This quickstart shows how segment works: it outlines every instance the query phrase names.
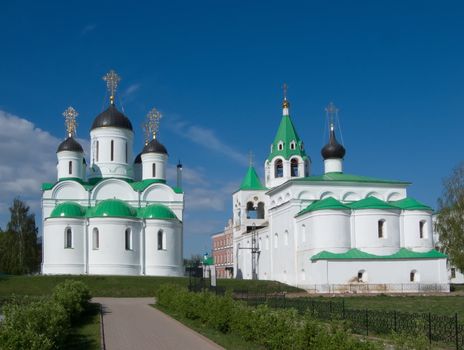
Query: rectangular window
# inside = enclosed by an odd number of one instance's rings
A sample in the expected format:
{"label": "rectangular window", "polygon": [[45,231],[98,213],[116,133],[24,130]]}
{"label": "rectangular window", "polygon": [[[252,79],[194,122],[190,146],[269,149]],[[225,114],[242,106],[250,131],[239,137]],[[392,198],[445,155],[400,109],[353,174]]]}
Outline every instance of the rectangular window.
{"label": "rectangular window", "polygon": [[68,167],[69,169],[68,168],[69,174],[70,175],[72,175],[72,161],[69,161]]}
{"label": "rectangular window", "polygon": [[128,163],[128,145],[126,141],[125,146],[125,162]]}
{"label": "rectangular window", "polygon": [[156,176],[156,165],[154,162],[152,165],[152,177],[155,178]]}
{"label": "rectangular window", "polygon": [[99,142],[97,139],[96,144],[96,160],[98,163],[99,159]]}
{"label": "rectangular window", "polygon": [[114,161],[114,140],[111,140],[111,148],[110,152],[111,150],[111,156],[110,154],[111,158],[111,161]]}

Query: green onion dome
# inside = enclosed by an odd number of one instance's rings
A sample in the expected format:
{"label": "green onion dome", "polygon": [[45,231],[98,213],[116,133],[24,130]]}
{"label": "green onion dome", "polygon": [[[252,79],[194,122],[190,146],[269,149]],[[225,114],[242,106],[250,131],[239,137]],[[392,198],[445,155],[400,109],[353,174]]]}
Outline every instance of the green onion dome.
{"label": "green onion dome", "polygon": [[64,202],[55,207],[52,212],[50,216],[51,218],[68,217],[76,217],[76,218],[80,217],[84,217],[86,212],[85,208],[78,204],[79,203],[69,202]]}
{"label": "green onion dome", "polygon": [[177,219],[177,217],[173,211],[171,209],[164,205],[158,204],[154,204],[148,206],[143,210],[142,217],[146,219],[153,219],[168,220]]}
{"label": "green onion dome", "polygon": [[108,199],[103,201],[96,205],[91,216],[94,217],[136,217],[136,210],[125,202],[121,200],[115,199]]}

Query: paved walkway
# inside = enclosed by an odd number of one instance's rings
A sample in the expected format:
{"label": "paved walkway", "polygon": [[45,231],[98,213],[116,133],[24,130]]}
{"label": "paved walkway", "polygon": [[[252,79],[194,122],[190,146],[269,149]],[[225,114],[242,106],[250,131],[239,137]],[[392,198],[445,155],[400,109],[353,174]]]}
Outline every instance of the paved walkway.
{"label": "paved walkway", "polygon": [[154,303],[154,298],[94,298],[94,301],[103,305],[103,319],[106,350],[180,350],[184,349],[193,350],[217,350],[223,348],[177,321],[149,305]]}

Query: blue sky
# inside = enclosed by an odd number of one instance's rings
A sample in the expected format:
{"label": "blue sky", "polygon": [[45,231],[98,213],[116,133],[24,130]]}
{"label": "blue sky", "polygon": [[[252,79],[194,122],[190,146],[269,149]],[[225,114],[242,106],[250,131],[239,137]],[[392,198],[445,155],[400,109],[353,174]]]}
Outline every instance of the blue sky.
{"label": "blue sky", "polygon": [[313,175],[323,171],[320,150],[326,139],[324,108],[331,100],[338,106],[344,144],[347,150],[344,168],[347,173],[412,181],[409,195],[436,207],[442,180],[462,159],[461,135],[464,127],[464,34],[462,2],[392,1],[253,1],[137,1],[55,1],[34,2],[17,1],[0,4],[0,177],[0,228],[7,222],[7,208],[16,194],[28,201],[35,212],[40,213],[40,182],[55,180],[55,149],[65,134],[61,114],[70,104],[78,110],[78,136],[86,140],[92,120],[107,105],[105,85],[101,78],[111,68],[122,76],[118,104],[131,119],[136,130],[136,150],[140,150],[143,142],[140,125],[149,109],[155,107],[163,113],[160,138],[168,149],[172,167],[180,158],[184,164],[186,179],[185,255],[202,252],[210,246],[209,235],[222,229],[231,213],[231,194],[238,186],[246,170],[248,151],[254,151],[257,171],[262,175],[263,164],[281,117],[282,83],[287,82],[292,118],[313,162]]}

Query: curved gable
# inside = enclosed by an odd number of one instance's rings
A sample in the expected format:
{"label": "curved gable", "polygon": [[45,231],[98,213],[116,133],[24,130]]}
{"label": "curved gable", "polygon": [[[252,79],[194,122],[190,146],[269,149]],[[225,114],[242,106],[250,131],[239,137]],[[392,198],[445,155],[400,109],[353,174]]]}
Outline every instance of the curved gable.
{"label": "curved gable", "polygon": [[138,200],[137,194],[127,182],[123,180],[117,179],[111,178],[113,179],[105,179],[99,182],[92,190],[91,195],[91,199],[101,201],[101,200],[110,199],[116,198],[122,200]]}
{"label": "curved gable", "polygon": [[54,186],[52,190],[51,198],[58,200],[87,200],[88,194],[84,187],[78,182],[70,180],[61,181]]}
{"label": "curved gable", "polygon": [[174,200],[175,193],[172,188],[167,185],[160,183],[154,183],[148,187],[142,192],[141,197],[142,200],[152,202],[152,201],[159,202],[169,202]]}

